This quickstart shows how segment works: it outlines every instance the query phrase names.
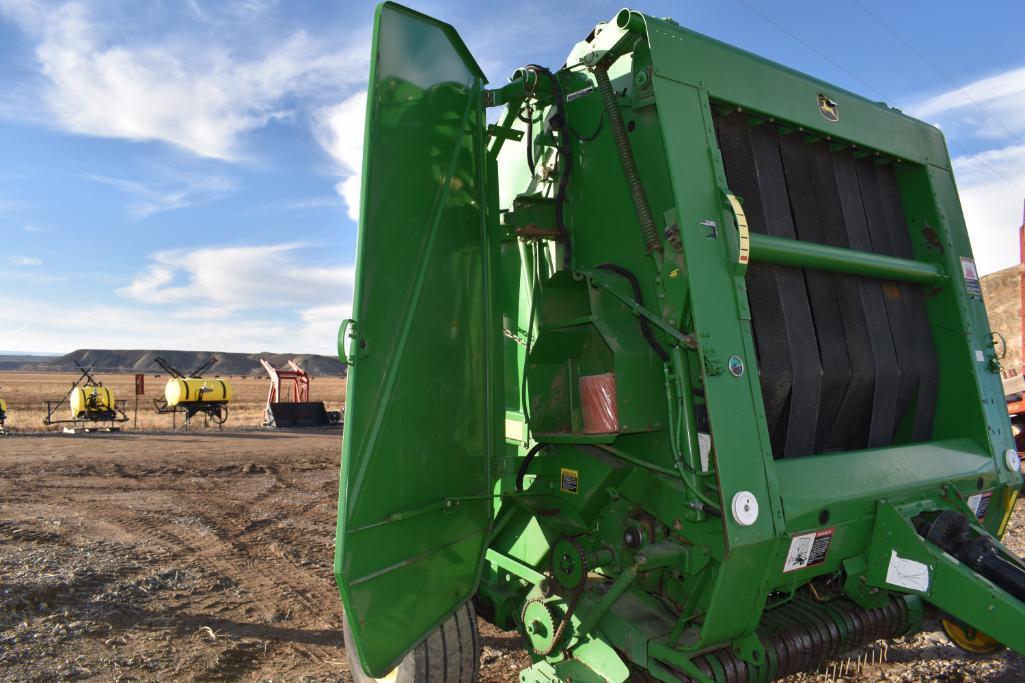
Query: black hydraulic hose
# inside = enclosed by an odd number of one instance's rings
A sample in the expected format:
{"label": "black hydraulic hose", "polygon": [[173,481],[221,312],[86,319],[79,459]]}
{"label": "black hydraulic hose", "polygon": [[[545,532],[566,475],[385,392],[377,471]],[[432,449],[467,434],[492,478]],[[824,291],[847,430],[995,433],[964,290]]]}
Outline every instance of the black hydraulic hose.
{"label": "black hydraulic hose", "polygon": [[[638,279],[630,270],[613,263],[607,262],[597,266],[598,269],[614,273],[624,278],[630,283],[634,298],[639,305],[644,306],[642,294]],[[655,338],[650,326],[648,319],[643,316],[637,316],[642,334],[647,342],[664,363],[669,362],[669,354]]]}
{"label": "black hydraulic hose", "polygon": [[[561,169],[555,197],[555,218],[561,241],[564,247],[563,258],[563,267],[567,269],[572,265],[572,244],[569,233],[565,226],[564,215],[564,206],[567,188],[572,172],[572,151],[569,145],[568,121],[565,111],[565,102],[561,86],[556,77],[549,69],[535,64],[529,64],[525,68],[543,76],[550,82],[556,114],[550,118],[550,125],[553,131],[559,133],[556,147],[557,155],[557,164]],[[528,139],[528,147],[532,144]]]}
{"label": "black hydraulic hose", "polygon": [[616,100],[616,96],[607,73],[608,63],[601,63],[594,70],[597,86],[601,97],[606,117],[610,126],[622,168],[633,202],[647,252],[661,254],[663,249],[643,184],[640,179],[623,119]]}
{"label": "black hydraulic hose", "polygon": [[540,442],[534,445],[527,453],[522,462],[517,472],[515,488],[519,492],[523,492],[524,479],[528,471],[530,465],[534,458],[543,450],[551,446],[551,444]]}

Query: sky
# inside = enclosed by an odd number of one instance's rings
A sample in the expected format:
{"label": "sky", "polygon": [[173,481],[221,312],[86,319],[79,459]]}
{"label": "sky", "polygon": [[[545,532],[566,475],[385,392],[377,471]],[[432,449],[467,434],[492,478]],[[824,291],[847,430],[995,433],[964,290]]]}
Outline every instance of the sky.
{"label": "sky", "polygon": [[[0,0],[0,351],[63,353],[79,348],[168,348],[246,352],[334,353],[338,325],[351,311],[363,122],[374,3],[353,1],[253,0],[176,0],[79,2]],[[983,274],[1018,262],[1017,232],[1025,199],[1025,55],[1021,45],[1025,6],[1018,1],[990,2],[851,0],[832,2],[752,0],[651,0],[634,6],[893,106],[940,127],[947,137],[977,262]],[[622,6],[610,1],[487,3],[432,0],[411,5],[456,27],[494,86],[523,63],[560,65],[573,45]]]}

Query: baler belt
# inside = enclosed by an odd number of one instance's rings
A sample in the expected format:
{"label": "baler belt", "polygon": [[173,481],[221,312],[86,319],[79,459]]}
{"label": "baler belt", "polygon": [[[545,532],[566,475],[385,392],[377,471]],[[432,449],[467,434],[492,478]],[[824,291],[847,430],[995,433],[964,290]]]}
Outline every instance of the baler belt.
{"label": "baler belt", "polygon": [[[926,440],[931,434],[937,381],[935,351],[920,286],[819,271],[752,263],[748,268],[747,285],[764,405],[775,457],[791,457],[836,450],[850,450],[891,445],[902,420],[914,403],[911,439]],[[751,230],[759,233],[912,259],[911,247],[894,169],[867,157],[859,160],[847,151],[830,151],[825,142],[806,142],[803,132],[781,135],[775,125],[754,125],[740,113],[716,116],[716,128],[730,190],[743,200]]]}
{"label": "baler belt", "polygon": [[[869,342],[874,362],[874,379],[873,394],[870,405],[871,416],[867,427],[865,444],[856,444],[861,447],[883,447],[891,444],[896,427],[897,391],[900,372],[883,296],[882,282],[858,277],[859,293],[869,332]],[[847,155],[830,153],[848,247],[869,252],[872,248],[853,157]]]}
{"label": "baler belt", "polygon": [[[748,271],[748,292],[751,297],[752,322],[760,365],[767,358],[768,366],[762,365],[762,389],[768,416],[774,451],[785,457],[808,454],[814,451],[817,416],[819,412],[822,371],[816,340],[815,328],[803,275],[798,269],[750,264]],[[720,145],[724,148],[724,161],[731,189],[744,199],[744,209],[751,231],[782,237],[796,238],[787,195],[785,178],[774,129],[769,127],[751,127],[742,115],[719,118]]]}
{"label": "baler belt", "polygon": [[[813,453],[825,451],[828,437],[838,430],[845,432],[850,420],[857,417],[857,410],[852,414],[841,413],[841,408],[851,387],[851,364],[841,311],[840,296],[834,274],[823,271],[806,270],[804,274],[815,327],[822,370],[821,395]],[[827,244],[816,198],[815,185],[806,145],[800,136],[791,134],[780,139],[780,146],[797,239]]]}

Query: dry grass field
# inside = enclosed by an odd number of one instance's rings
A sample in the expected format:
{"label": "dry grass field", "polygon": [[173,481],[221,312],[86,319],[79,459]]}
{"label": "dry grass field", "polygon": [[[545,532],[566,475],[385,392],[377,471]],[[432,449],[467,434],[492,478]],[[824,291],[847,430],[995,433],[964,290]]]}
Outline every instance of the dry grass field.
{"label": "dry grass field", "polygon": [[[7,401],[8,411],[7,428],[15,432],[59,431],[62,425],[45,426],[42,421],[46,415],[45,400],[60,400],[79,376],[72,373],[40,373],[0,372],[0,397]],[[127,412],[131,420],[121,425],[124,430],[134,429],[150,431],[172,429],[172,416],[155,413],[153,399],[163,396],[163,390],[168,377],[164,375],[146,374],[145,379],[146,394],[139,399],[137,428],[135,421],[134,375],[126,373],[95,373],[96,379],[112,389],[117,400],[128,399]],[[234,376],[221,378],[231,381],[233,395],[225,428],[259,427],[264,419],[264,409],[270,382],[266,376]],[[346,379],[337,377],[323,377],[311,379],[311,400],[324,402],[328,410],[341,410],[344,403]],[[66,403],[54,417],[70,419],[70,409]],[[202,429],[204,424],[202,417],[197,417],[192,424],[192,429]],[[182,417],[177,417],[177,427],[182,428]]]}

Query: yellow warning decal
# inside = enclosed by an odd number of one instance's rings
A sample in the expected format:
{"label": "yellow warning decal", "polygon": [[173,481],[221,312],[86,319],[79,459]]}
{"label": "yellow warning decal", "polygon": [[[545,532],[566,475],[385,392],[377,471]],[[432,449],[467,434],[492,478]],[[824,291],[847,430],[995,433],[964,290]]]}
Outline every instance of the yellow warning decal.
{"label": "yellow warning decal", "polygon": [[738,263],[748,265],[750,252],[750,241],[749,230],[746,217],[740,202],[734,194],[728,192],[726,196],[735,217],[739,235],[739,250]]}
{"label": "yellow warning decal", "polygon": [[578,494],[579,490],[579,471],[566,468],[561,468],[560,479],[560,488],[562,492],[574,494]]}

